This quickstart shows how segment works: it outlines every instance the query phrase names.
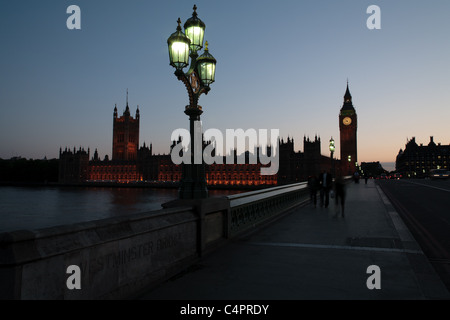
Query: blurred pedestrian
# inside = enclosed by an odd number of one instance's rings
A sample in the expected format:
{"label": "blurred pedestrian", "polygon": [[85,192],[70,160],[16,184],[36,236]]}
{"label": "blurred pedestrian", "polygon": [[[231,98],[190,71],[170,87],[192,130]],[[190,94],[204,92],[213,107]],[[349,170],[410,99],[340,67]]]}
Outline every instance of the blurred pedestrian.
{"label": "blurred pedestrian", "polygon": [[359,181],[360,177],[358,172],[356,171],[353,176],[354,177],[354,181],[355,183],[359,183]]}
{"label": "blurred pedestrian", "polygon": [[345,217],[345,196],[346,198],[345,184],[344,180],[342,176],[337,176],[335,180],[334,188],[335,190],[335,206],[336,212],[335,217],[339,212],[339,207],[340,205],[341,213],[342,217]]}
{"label": "blurred pedestrian", "polygon": [[313,203],[315,208],[317,205],[317,192],[319,188],[318,185],[318,180],[316,175],[314,174],[308,177],[308,186],[310,194],[310,199],[312,205]]}
{"label": "blurred pedestrian", "polygon": [[332,175],[325,170],[323,170],[323,171],[320,175],[319,179],[320,187],[320,203],[321,207],[325,206],[325,208],[327,208],[329,204],[329,196],[330,190],[332,187]]}

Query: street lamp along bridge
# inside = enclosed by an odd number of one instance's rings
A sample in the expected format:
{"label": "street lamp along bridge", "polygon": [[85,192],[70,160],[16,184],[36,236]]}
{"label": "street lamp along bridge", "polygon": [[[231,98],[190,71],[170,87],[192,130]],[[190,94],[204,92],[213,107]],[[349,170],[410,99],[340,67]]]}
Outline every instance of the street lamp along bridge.
{"label": "street lamp along bridge", "polygon": [[[179,192],[179,199],[196,199],[207,198],[208,194],[204,163],[200,164],[194,164],[194,151],[202,146],[194,146],[195,122],[200,120],[200,116],[203,112],[202,107],[198,105],[198,101],[201,94],[207,94],[210,90],[210,86],[215,80],[215,75],[216,59],[209,53],[207,41],[204,52],[200,57],[197,52],[203,48],[204,35],[206,26],[204,22],[198,18],[196,5],[194,5],[192,17],[187,20],[184,25],[184,32],[182,31],[180,17],[177,21],[178,25],[176,30],[167,40],[169,52],[170,65],[176,69],[174,73],[178,79],[183,82],[188,92],[189,98],[189,104],[185,109],[184,113],[189,116],[190,124],[190,133],[191,137],[188,151],[191,157],[191,164],[183,164],[183,172]],[[183,69],[189,65],[189,58],[191,61],[188,72],[184,73]]]}

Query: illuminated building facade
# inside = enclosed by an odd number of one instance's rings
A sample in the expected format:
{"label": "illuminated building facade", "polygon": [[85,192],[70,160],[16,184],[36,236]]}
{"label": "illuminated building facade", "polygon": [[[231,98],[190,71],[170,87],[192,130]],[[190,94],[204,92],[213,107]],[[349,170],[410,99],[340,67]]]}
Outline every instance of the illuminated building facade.
{"label": "illuminated building facade", "polygon": [[430,142],[425,146],[422,144],[418,145],[414,136],[412,139],[407,142],[404,150],[400,150],[396,158],[396,171],[402,174],[403,177],[416,178],[424,177],[429,175],[430,170],[435,169],[442,169],[449,170],[450,166],[450,145],[441,145],[441,143],[436,144],[433,137],[430,137]]}
{"label": "illuminated building facade", "polygon": [[135,161],[119,161],[115,160],[109,161],[110,160],[101,161],[94,158],[89,162],[87,172],[88,177],[87,181],[112,181],[116,182],[123,183],[134,181],[141,181],[141,176],[137,169],[137,165]]}
{"label": "illuminated building facade", "polygon": [[[104,160],[100,160],[96,149],[93,158],[89,161],[89,151],[80,150],[60,150],[59,181],[63,183],[98,182],[109,182],[128,183],[141,181],[156,182],[179,182],[182,177],[182,166],[173,164],[170,154],[157,155],[153,154],[152,145],[148,146],[145,143],[139,148],[139,132],[140,112],[137,106],[135,117],[131,116],[128,104],[128,92],[126,106],[123,116],[119,116],[115,105],[113,116],[113,135],[112,160],[105,156]],[[226,157],[222,164],[205,165],[206,178],[208,186],[271,186],[306,181],[309,175],[318,175],[324,170],[338,174],[346,174],[349,164],[354,171],[357,159],[356,140],[356,115],[347,83],[347,90],[344,97],[344,103],[339,115],[341,139],[341,160],[332,159],[321,154],[321,138],[316,136],[313,141],[305,136],[303,140],[303,152],[294,151],[294,139],[290,137],[279,140],[279,166],[278,173],[274,175],[260,175],[262,164],[258,162],[254,164],[249,164],[249,154],[246,155],[246,162],[238,165],[235,158],[234,164],[226,164]],[[346,161],[349,156],[353,159],[352,163]],[[171,149],[177,144],[173,140]]]}

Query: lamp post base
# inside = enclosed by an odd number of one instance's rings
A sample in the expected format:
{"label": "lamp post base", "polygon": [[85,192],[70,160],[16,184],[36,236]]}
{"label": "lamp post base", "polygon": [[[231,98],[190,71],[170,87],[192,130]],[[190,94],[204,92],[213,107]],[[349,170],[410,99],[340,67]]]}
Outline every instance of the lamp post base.
{"label": "lamp post base", "polygon": [[207,183],[205,178],[205,174],[204,165],[200,164],[185,164],[183,167],[184,178],[181,181],[180,187],[178,191],[178,195],[180,199],[199,199],[208,198],[208,194]]}
{"label": "lamp post base", "polygon": [[[194,142],[201,143],[198,147],[200,151],[202,150],[203,138],[199,141],[195,141],[195,122],[200,120],[200,116],[203,112],[201,106],[187,106],[184,113],[189,116],[190,124],[190,133],[191,137],[189,153],[190,151],[191,164],[183,164],[183,175],[178,193],[180,199],[200,199],[207,198],[208,196],[207,184],[205,176],[205,167],[204,163],[200,164],[194,164],[194,150],[197,150]],[[201,138],[202,134],[200,134]]]}

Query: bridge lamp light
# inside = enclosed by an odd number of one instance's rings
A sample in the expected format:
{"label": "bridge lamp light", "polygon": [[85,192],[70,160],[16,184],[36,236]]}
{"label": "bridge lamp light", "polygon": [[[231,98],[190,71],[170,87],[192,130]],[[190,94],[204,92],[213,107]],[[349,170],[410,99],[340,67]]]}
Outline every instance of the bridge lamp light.
{"label": "bridge lamp light", "polygon": [[[189,103],[185,108],[184,113],[189,116],[190,125],[191,143],[189,150],[191,162],[183,165],[183,174],[180,183],[179,195],[181,199],[198,199],[208,197],[207,183],[206,178],[204,164],[196,164],[194,160],[195,141],[194,137],[195,133],[194,129],[196,121],[200,121],[200,116],[203,112],[202,107],[198,105],[198,101],[201,94],[207,94],[210,90],[210,84],[215,82],[216,60],[209,52],[207,43],[203,54],[199,56],[198,51],[203,48],[203,44],[206,24],[197,17],[196,6],[194,4],[192,17],[187,20],[184,25],[184,32],[182,31],[180,17],[177,21],[178,25],[175,33],[171,34],[167,41],[169,52],[170,65],[176,69],[175,74],[178,80],[182,81],[188,91]],[[182,70],[189,65],[190,61],[189,69],[186,73]]]}
{"label": "bridge lamp light", "polygon": [[331,137],[330,141],[329,142],[329,148],[331,155],[331,165],[332,175],[334,176],[335,174],[333,158],[333,156],[335,149],[335,142],[333,138]]}
{"label": "bridge lamp light", "polygon": [[189,48],[192,41],[182,32],[181,25],[181,21],[179,17],[177,21],[178,25],[176,30],[167,40],[169,52],[170,65],[177,69],[177,70],[181,70],[186,67],[189,63]]}
{"label": "bridge lamp light", "polygon": [[332,154],[334,153],[335,149],[335,142],[333,138],[331,138],[329,142],[329,149]]}
{"label": "bridge lamp light", "polygon": [[208,86],[215,81],[215,74],[216,60],[209,52],[208,47],[208,43],[206,40],[206,44],[204,52],[197,60],[198,66],[198,70],[199,76],[204,85]]}
{"label": "bridge lamp light", "polygon": [[198,18],[196,11],[197,9],[196,5],[194,5],[192,17],[187,20],[184,25],[185,35],[191,40],[190,46],[190,50],[194,53],[203,48],[203,43],[205,31],[206,26],[204,22]]}

